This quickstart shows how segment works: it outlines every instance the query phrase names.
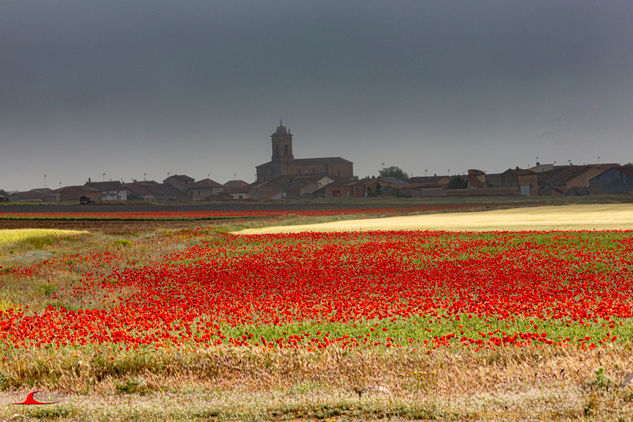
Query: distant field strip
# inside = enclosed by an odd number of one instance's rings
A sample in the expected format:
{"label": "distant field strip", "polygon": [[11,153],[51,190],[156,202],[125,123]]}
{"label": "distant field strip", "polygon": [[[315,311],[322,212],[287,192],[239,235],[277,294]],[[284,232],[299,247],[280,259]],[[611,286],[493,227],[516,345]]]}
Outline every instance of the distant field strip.
{"label": "distant field strip", "polygon": [[502,230],[515,231],[544,230],[633,230],[633,204],[589,204],[583,205],[549,206],[475,212],[433,214],[339,221],[325,223],[289,226],[276,226],[254,229],[245,229],[237,233],[244,234],[315,232],[367,231],[384,230],[436,230],[459,231],[498,231]]}
{"label": "distant field strip", "polygon": [[52,236],[66,236],[87,233],[82,231],[68,230],[44,229],[9,229],[7,230],[0,230],[0,246],[11,243],[27,240],[27,239],[40,238]]}

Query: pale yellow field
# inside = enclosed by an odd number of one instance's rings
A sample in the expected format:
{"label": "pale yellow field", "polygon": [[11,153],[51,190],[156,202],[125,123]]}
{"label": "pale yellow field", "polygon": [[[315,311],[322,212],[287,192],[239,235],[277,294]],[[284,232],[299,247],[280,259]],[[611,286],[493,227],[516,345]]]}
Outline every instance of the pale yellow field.
{"label": "pale yellow field", "polygon": [[0,231],[0,245],[2,245],[23,240],[51,236],[63,236],[86,233],[82,231],[68,230],[44,229],[4,229]]}
{"label": "pale yellow field", "polygon": [[584,204],[576,205],[530,207],[479,212],[446,213],[339,221],[325,223],[290,226],[276,226],[254,229],[247,229],[237,232],[241,234],[290,233],[309,231],[323,232],[340,231],[408,230],[485,231],[563,230],[633,230],[633,204]]}

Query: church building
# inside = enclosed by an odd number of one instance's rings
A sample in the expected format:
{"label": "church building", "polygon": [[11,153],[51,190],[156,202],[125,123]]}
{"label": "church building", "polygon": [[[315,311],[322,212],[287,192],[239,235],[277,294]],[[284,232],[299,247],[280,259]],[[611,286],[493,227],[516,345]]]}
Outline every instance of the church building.
{"label": "church building", "polygon": [[311,158],[303,159],[295,159],[293,154],[292,133],[284,126],[280,119],[280,124],[271,136],[272,144],[272,161],[256,166],[257,174],[257,182],[261,182],[282,176],[324,175],[339,178],[353,178],[353,163],[340,157]]}

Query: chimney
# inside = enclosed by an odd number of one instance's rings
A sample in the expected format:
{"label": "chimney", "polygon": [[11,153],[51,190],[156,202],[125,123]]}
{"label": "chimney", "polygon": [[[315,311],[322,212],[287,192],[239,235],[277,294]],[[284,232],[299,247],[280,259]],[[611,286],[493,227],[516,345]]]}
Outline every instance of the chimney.
{"label": "chimney", "polygon": [[89,176],[88,181],[88,183],[91,183],[91,179]]}

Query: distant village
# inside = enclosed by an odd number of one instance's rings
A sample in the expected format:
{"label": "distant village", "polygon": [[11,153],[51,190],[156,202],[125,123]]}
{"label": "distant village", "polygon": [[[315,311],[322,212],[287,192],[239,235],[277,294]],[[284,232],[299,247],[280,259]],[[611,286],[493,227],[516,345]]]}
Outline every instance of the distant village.
{"label": "distant village", "polygon": [[137,201],[154,202],[176,202],[230,200],[289,200],[319,198],[362,198],[380,196],[393,196],[413,198],[451,196],[511,195],[538,196],[590,195],[605,194],[633,194],[633,165],[608,164],[562,165],[536,163],[535,167],[509,169],[501,173],[489,174],[472,168],[466,175],[445,175],[397,177],[387,171],[381,176],[360,179],[353,174],[353,162],[340,157],[294,159],[293,151],[293,134],[281,122],[271,136],[272,150],[272,160],[256,167],[257,180],[251,183],[241,180],[231,180],[222,184],[208,178],[198,180],[183,174],[170,175],[161,182],[144,180],[125,183],[118,181],[93,181],[88,179],[84,185],[61,187],[57,189],[40,188],[22,192],[10,192],[0,191],[0,202],[56,202],[90,204],[95,203]]}

